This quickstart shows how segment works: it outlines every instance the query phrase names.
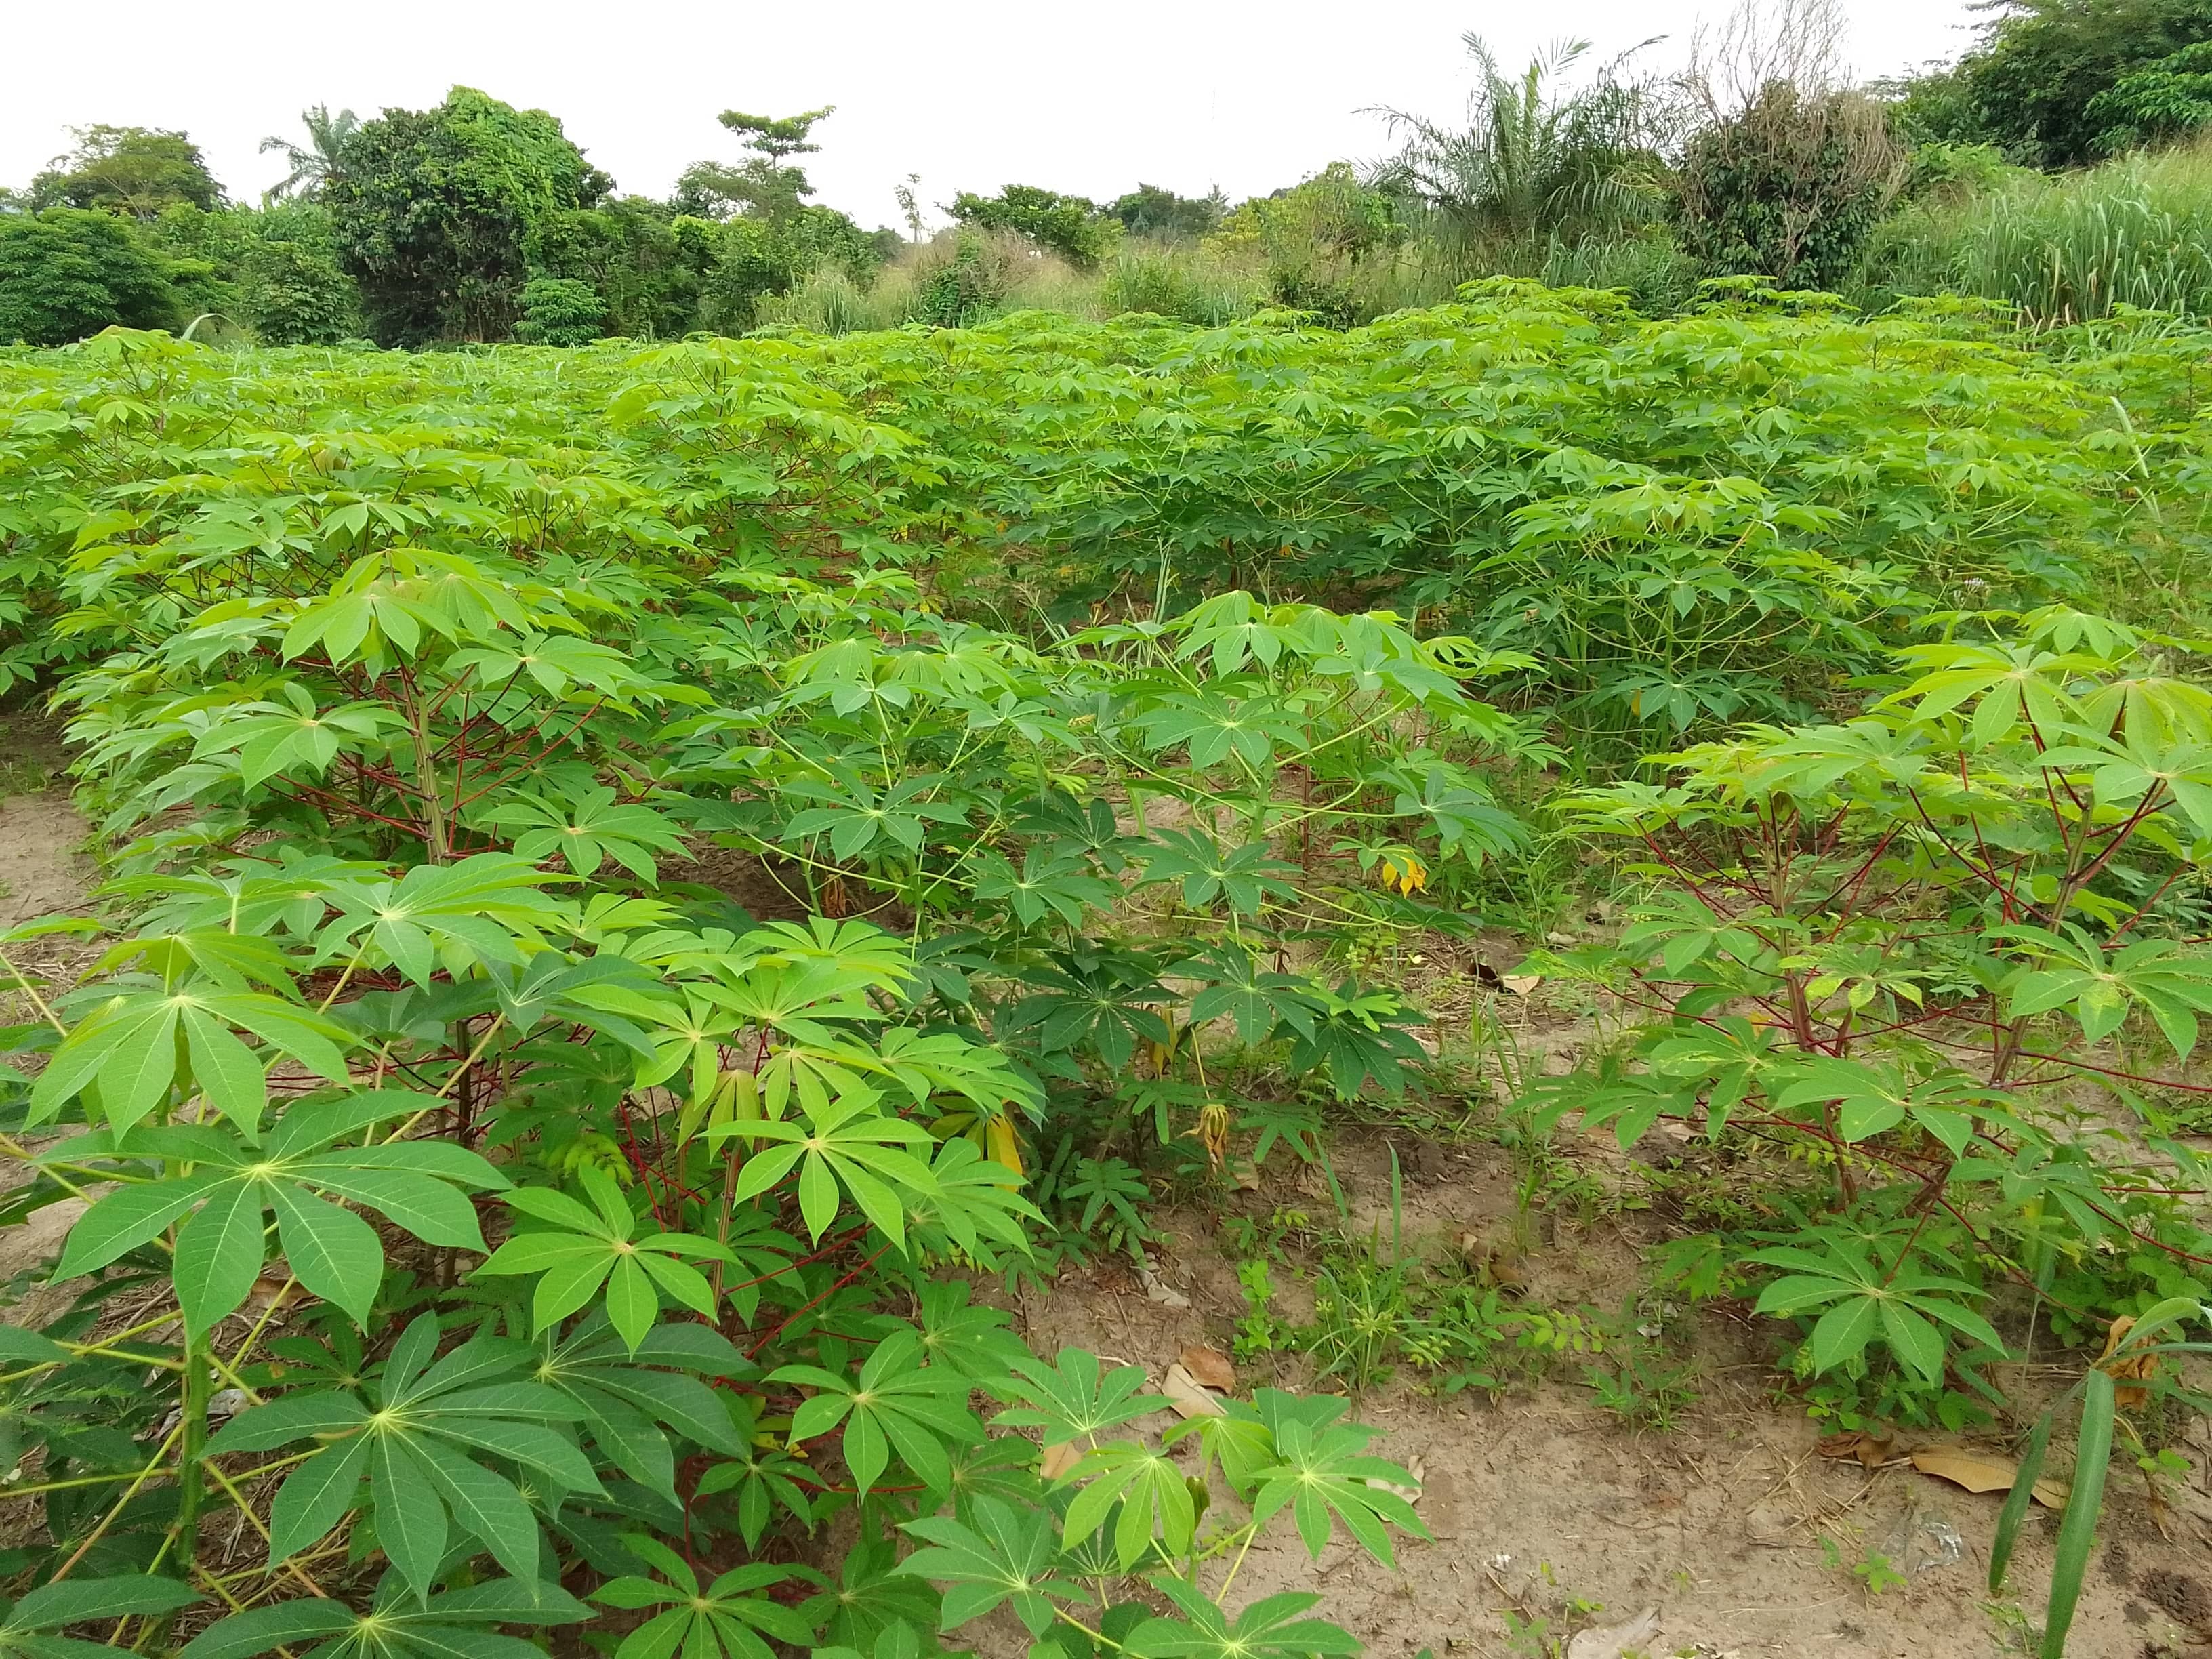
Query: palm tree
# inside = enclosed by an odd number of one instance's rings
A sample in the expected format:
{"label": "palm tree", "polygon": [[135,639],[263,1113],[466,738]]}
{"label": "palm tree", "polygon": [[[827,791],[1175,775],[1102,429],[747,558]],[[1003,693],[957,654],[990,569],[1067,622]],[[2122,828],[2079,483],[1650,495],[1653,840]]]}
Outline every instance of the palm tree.
{"label": "palm tree", "polygon": [[1650,221],[1664,206],[1662,149],[1672,121],[1669,104],[1658,83],[1624,78],[1623,66],[1641,46],[1608,64],[1586,87],[1562,96],[1558,84],[1589,50],[1587,41],[1565,40],[1537,54],[1517,79],[1504,76],[1482,39],[1470,33],[1462,39],[1479,72],[1462,127],[1455,127],[1390,108],[1380,110],[1405,147],[1377,172],[1377,183],[1422,199],[1465,244],[1555,237],[1567,240]]}
{"label": "palm tree", "polygon": [[312,196],[340,169],[343,147],[361,125],[358,118],[350,109],[332,116],[325,105],[319,104],[301,115],[309,142],[305,148],[277,135],[264,137],[258,147],[261,153],[280,152],[291,167],[288,176],[264,193],[264,204],[296,195]]}

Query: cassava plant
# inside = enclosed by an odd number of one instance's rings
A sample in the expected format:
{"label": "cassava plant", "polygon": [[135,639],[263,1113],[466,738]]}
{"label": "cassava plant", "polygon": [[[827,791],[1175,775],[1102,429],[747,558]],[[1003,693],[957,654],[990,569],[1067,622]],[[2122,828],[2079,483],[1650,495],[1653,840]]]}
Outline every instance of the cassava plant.
{"label": "cassava plant", "polygon": [[[2212,988],[2200,902],[2212,842],[2212,693],[2169,667],[2182,645],[2066,610],[1946,618],[1940,641],[1903,649],[1891,688],[1856,718],[1824,726],[1759,727],[1664,758],[1664,777],[1585,792],[1573,809],[1591,831],[1628,838],[1643,895],[1615,945],[1589,948],[1559,965],[1613,987],[1636,1021],[1626,1041],[1564,1083],[1538,1086],[1549,1121],[1571,1109],[1631,1145],[1666,1118],[1735,1153],[1779,1152],[1820,1182],[1781,1181],[1749,1239],[1729,1242],[1761,1284],[1756,1308],[1795,1331],[1801,1376],[1844,1381],[1814,1399],[1861,1401],[1869,1416],[1937,1415],[1954,1428],[1995,1391],[1979,1372],[2027,1339],[2067,1268],[2110,1256],[2167,1266],[2095,1281],[2101,1304],[2070,1310],[2087,1328],[2137,1314],[2169,1326],[2212,1294],[2203,1274],[2212,1245],[2173,1195],[2200,1185],[2200,1158],[2175,1133],[2172,1103],[2212,1091],[2192,1065]],[[2101,1437],[2084,1429],[2075,1499],[2094,1515],[2110,1419]],[[2067,1534],[2085,1545],[2090,1522],[2069,1514]]]}

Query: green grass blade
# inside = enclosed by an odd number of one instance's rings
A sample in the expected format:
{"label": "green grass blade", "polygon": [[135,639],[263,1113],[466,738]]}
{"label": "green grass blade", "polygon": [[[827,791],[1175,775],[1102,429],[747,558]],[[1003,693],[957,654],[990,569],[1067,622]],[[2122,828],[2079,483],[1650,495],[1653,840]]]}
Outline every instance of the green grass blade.
{"label": "green grass blade", "polygon": [[2041,1651],[2042,1659],[2061,1659],[2086,1572],[2106,1480],[2114,1424],[2115,1391],[2112,1376],[2100,1369],[2088,1373],[2083,1403],[2073,1488],[2060,1525]]}
{"label": "green grass blade", "polygon": [[2018,1534],[2032,1499],[2033,1490],[2043,1468],[2057,1404],[2054,1404],[2036,1420],[2018,1467],[2009,1494],[2000,1512],[1991,1547],[1988,1584],[1992,1595],[2001,1592]]}

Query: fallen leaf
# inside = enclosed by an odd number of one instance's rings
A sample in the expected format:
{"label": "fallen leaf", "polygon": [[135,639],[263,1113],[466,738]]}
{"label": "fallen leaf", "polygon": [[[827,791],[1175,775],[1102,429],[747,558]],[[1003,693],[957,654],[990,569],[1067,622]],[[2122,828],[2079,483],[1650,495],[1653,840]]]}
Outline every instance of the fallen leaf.
{"label": "fallen leaf", "polygon": [[1501,982],[1504,989],[1514,995],[1526,997],[1542,983],[1542,976],[1539,975],[1509,975],[1501,976]]}
{"label": "fallen leaf", "polygon": [[1139,1276],[1147,1300],[1179,1310],[1191,1309],[1192,1304],[1188,1296],[1167,1285],[1151,1268],[1140,1269]]}
{"label": "fallen leaf", "polygon": [[1910,1454],[1910,1461],[1917,1471],[1948,1481],[1974,1493],[2010,1491],[2016,1475],[2016,1466],[2011,1460],[1990,1453],[1954,1446],[1937,1446],[1921,1449]]}
{"label": "fallen leaf", "polygon": [[[2013,1461],[1995,1454],[1957,1446],[1936,1446],[1920,1449],[1909,1455],[1915,1469],[1978,1493],[2010,1492],[2016,1480],[2017,1468]],[[2064,1482],[2039,1480],[2031,1492],[2033,1500],[2046,1508],[2063,1509],[2070,1489]]]}
{"label": "fallen leaf", "polygon": [[1893,1460],[1895,1449],[1893,1436],[1861,1431],[1846,1431],[1823,1437],[1815,1443],[1815,1453],[1823,1458],[1839,1461],[1849,1459],[1858,1461],[1867,1468],[1879,1468]]}
{"label": "fallen leaf", "polygon": [[1048,1481],[1055,1480],[1076,1465],[1084,1455],[1081,1447],[1074,1442],[1066,1442],[1045,1449],[1040,1464],[1040,1474]]}
{"label": "fallen leaf", "polygon": [[1181,1364],[1194,1380],[1207,1388],[1233,1393],[1237,1385],[1232,1361],[1217,1350],[1201,1345],[1184,1347],[1179,1356]]}
{"label": "fallen leaf", "polygon": [[1225,1415],[1225,1409],[1220,1399],[1203,1387],[1182,1364],[1169,1366],[1161,1391],[1177,1414],[1187,1419],[1202,1416]]}
{"label": "fallen leaf", "polygon": [[1660,1628],[1658,1608],[1650,1607],[1633,1619],[1619,1625],[1586,1630],[1573,1636],[1566,1649],[1566,1659],[1620,1659],[1630,1651],[1644,1648]]}

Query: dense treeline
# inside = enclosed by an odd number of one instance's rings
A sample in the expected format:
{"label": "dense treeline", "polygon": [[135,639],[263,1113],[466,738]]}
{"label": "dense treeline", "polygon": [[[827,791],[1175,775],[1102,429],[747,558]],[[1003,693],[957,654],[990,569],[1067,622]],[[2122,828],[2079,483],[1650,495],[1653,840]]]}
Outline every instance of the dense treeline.
{"label": "dense treeline", "polygon": [[[931,236],[911,179],[899,189],[905,228],[872,229],[817,200],[802,165],[831,109],[782,117],[723,112],[737,155],[689,167],[665,198],[620,193],[551,117],[460,87],[429,111],[306,112],[304,142],[269,138],[290,170],[258,205],[232,201],[185,133],[103,125],[78,130],[75,147],[21,190],[0,191],[0,339],[57,344],[112,325],[236,332],[267,343],[428,345],[506,340],[568,345],[605,336],[664,339],[790,325],[826,332],[909,324],[959,325],[1030,306],[1099,318],[1141,310],[1208,324],[1280,305],[1340,327],[1447,298],[1469,278],[1503,274],[1623,289],[1644,310],[1679,309],[1711,278],[1746,276],[1837,292],[1877,309],[1900,293],[1971,292],[2023,305],[2036,319],[2100,315],[2117,301],[2197,310],[2212,289],[2193,160],[2147,171],[2132,153],[2187,143],[2212,118],[2212,6],[2204,0],[2019,0],[1958,63],[1909,80],[1859,88],[1843,74],[1826,0],[1781,0],[1698,44],[1686,68],[1647,72],[1638,52],[1592,70],[1574,46],[1509,75],[1469,36],[1475,84],[1463,115],[1446,121],[1385,109],[1390,153],[1364,165],[1346,161],[1243,204],[1143,184],[1110,203],[1021,183],[952,198],[952,228]],[[2106,163],[2054,186],[2047,173]]]}

